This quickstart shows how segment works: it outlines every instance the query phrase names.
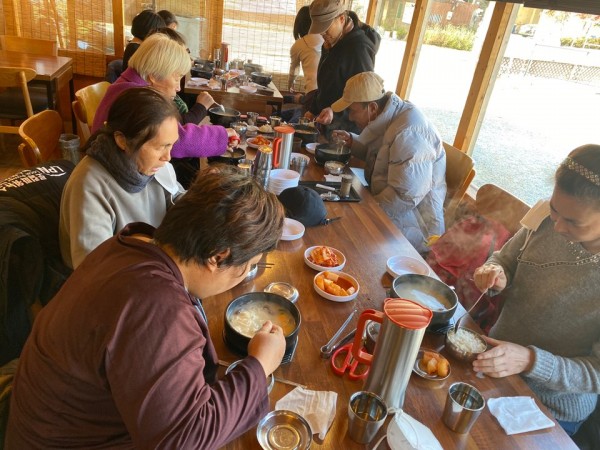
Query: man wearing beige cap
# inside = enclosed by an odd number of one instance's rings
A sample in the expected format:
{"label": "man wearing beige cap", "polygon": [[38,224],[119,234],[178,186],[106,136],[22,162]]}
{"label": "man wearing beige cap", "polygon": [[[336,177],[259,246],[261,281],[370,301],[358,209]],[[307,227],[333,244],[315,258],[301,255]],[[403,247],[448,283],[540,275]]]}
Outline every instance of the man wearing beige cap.
{"label": "man wearing beige cap", "polygon": [[446,193],[445,173],[446,161],[441,137],[435,127],[415,105],[400,98],[394,93],[385,91],[382,78],[372,72],[364,72],[351,77],[346,84],[342,97],[331,106],[334,112],[348,111],[350,120],[354,122],[361,131],[360,135],[337,129],[333,134],[344,139],[346,146],[350,147],[353,155],[365,161],[365,177],[376,200],[416,249],[422,253],[427,251],[426,240],[433,235],[441,235],[444,231],[443,204]]}
{"label": "man wearing beige cap", "polygon": [[350,77],[358,73],[373,70],[378,38],[377,34],[370,38],[360,26],[350,15],[345,0],[314,0],[310,6],[311,25],[309,33],[322,35],[324,40],[323,50],[317,72],[317,80],[318,90],[304,117],[314,119],[323,124],[332,124],[336,128],[347,129],[353,125],[349,122],[334,123],[334,114],[330,105],[341,96],[346,82]]}

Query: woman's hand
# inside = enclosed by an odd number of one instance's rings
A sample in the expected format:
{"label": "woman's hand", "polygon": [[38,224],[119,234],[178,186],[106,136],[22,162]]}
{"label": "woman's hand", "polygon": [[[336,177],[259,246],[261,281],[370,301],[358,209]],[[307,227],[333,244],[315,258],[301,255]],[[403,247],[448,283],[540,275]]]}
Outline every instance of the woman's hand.
{"label": "woman's hand", "polygon": [[334,130],[332,133],[332,137],[335,141],[335,139],[340,139],[344,141],[344,145],[349,148],[352,146],[353,140],[352,136],[349,132],[342,130]]}
{"label": "woman's hand", "polygon": [[473,369],[492,377],[498,378],[521,373],[532,369],[535,359],[534,351],[527,347],[508,342],[496,340],[486,336],[482,336],[493,348],[479,355],[473,363]]}
{"label": "woman's hand", "polygon": [[206,92],[201,92],[197,97],[196,102],[202,105],[208,110],[215,102],[214,98],[208,93]]}
{"label": "woman's hand", "polygon": [[507,278],[503,268],[496,264],[484,264],[484,265],[476,269],[473,276],[473,280],[478,289],[483,292],[490,289],[500,291],[506,287],[507,283]]}
{"label": "woman's hand", "polygon": [[266,321],[249,342],[248,347],[248,354],[256,358],[261,364],[265,372],[265,376],[269,375],[278,368],[285,353],[286,343],[282,328],[274,324],[270,321]]}
{"label": "woman's hand", "polygon": [[329,107],[325,108],[324,108],[316,119],[315,118],[316,122],[326,125],[331,123],[333,120],[334,115],[333,110]]}
{"label": "woman's hand", "polygon": [[230,128],[226,128],[227,133],[228,137],[228,148],[233,148],[238,146],[240,142],[240,138],[238,134],[234,129]]}

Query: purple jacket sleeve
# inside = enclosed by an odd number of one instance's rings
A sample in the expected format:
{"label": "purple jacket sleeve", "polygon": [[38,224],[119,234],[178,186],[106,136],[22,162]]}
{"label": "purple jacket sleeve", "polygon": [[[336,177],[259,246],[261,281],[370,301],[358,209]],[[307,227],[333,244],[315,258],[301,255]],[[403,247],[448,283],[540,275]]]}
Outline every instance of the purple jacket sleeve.
{"label": "purple jacket sleeve", "polygon": [[171,154],[172,158],[202,157],[217,156],[222,154],[227,150],[228,142],[228,137],[226,129],[222,126],[212,125],[179,124],[179,139],[172,148]]}

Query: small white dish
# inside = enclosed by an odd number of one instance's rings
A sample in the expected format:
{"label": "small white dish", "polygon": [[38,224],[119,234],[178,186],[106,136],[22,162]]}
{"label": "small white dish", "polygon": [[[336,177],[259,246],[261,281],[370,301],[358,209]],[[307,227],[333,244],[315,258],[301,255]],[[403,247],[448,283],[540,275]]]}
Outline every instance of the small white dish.
{"label": "small white dish", "polygon": [[305,229],[304,225],[298,221],[290,218],[285,218],[284,221],[283,231],[282,235],[281,240],[288,241],[295,240],[300,238],[304,235]]}
{"label": "small white dish", "polygon": [[343,269],[346,262],[346,258],[344,254],[340,251],[332,247],[328,247],[332,252],[336,254],[339,264],[331,267],[318,265],[310,260],[309,257],[314,249],[325,246],[313,246],[306,249],[304,255],[304,260],[307,265],[311,268],[315,270],[322,271],[339,271]]}
{"label": "small white dish", "polygon": [[[338,302],[346,302],[354,300],[357,296],[360,289],[358,281],[355,278],[348,274],[343,272],[332,272],[331,270],[327,270],[316,275],[314,279],[313,284],[315,291],[321,296],[331,301]],[[334,295],[321,289],[318,285],[318,278],[322,278],[326,276],[326,272],[330,272],[336,274],[338,277],[338,281],[336,284],[338,284],[340,279],[344,280],[342,287],[346,289],[346,286],[350,286],[354,287],[355,291],[351,295],[343,296]]]}
{"label": "small white dish", "polygon": [[315,143],[307,143],[305,147],[308,153],[314,154],[317,146],[319,144]]}
{"label": "small white dish", "polygon": [[249,138],[251,139],[247,139],[247,146],[251,148],[258,149],[258,147],[265,145],[270,146],[271,146],[272,142],[268,140],[268,143],[264,144],[258,144],[256,140],[256,138]]}
{"label": "small white dish", "polygon": [[389,258],[387,261],[387,272],[393,277],[397,277],[406,274],[411,274],[430,275],[431,272],[429,267],[426,263],[414,258],[408,256],[398,255]]}
{"label": "small white dish", "polygon": [[190,85],[197,86],[203,86],[208,84],[209,82],[209,80],[204,78],[196,77],[191,77],[189,80],[188,84]]}
{"label": "small white dish", "polygon": [[247,86],[241,85],[243,86],[239,86],[239,90],[242,92],[250,94],[255,93],[257,90],[257,88],[253,86]]}

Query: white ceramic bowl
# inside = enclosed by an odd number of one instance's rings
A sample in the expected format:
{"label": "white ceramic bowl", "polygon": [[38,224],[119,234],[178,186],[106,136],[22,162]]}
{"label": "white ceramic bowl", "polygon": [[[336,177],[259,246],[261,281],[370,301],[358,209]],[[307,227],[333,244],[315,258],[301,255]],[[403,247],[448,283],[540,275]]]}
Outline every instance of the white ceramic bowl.
{"label": "white ceramic bowl", "polygon": [[[359,292],[360,288],[358,281],[355,278],[348,274],[343,272],[333,272],[329,270],[324,272],[321,272],[314,277],[313,284],[315,291],[321,296],[331,301],[338,302],[346,302],[354,300],[357,296]],[[346,296],[339,296],[331,294],[319,288],[317,284],[317,278],[324,277],[326,272],[331,272],[343,279],[350,284],[355,288],[355,292],[350,295]]]}
{"label": "white ceramic bowl", "polygon": [[323,266],[313,263],[309,258],[313,249],[323,246],[313,246],[306,249],[304,255],[304,260],[306,264],[310,267],[315,270],[322,271],[339,271],[343,269],[346,262],[346,258],[344,254],[338,250],[332,247],[329,247],[337,256],[340,263],[338,266],[330,267]]}
{"label": "white ceramic bowl", "polygon": [[391,257],[387,260],[387,272],[393,277],[397,277],[406,274],[413,273],[411,274],[429,275],[431,271],[428,265],[424,262],[408,256],[399,255]]}
{"label": "white ceramic bowl", "polygon": [[288,241],[295,240],[300,238],[304,235],[305,229],[304,225],[298,221],[290,218],[285,218],[284,221],[283,231],[282,235],[281,240]]}
{"label": "white ceramic bowl", "polygon": [[306,146],[305,146],[308,153],[314,154],[318,143],[307,143]]}
{"label": "white ceramic bowl", "polygon": [[243,86],[239,86],[239,90],[245,93],[247,93],[251,94],[256,92],[257,90],[257,88],[253,86],[247,85],[249,86],[241,85]]}

